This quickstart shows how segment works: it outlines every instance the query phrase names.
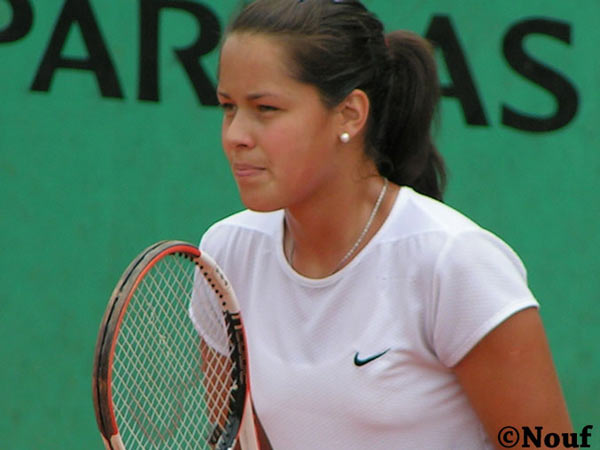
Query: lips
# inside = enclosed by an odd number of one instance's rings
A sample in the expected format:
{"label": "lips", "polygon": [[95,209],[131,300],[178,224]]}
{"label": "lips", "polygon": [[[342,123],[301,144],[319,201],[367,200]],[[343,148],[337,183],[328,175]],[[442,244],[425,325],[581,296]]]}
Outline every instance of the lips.
{"label": "lips", "polygon": [[257,165],[245,163],[234,163],[232,166],[233,174],[238,178],[246,178],[259,175],[265,171],[264,167]]}

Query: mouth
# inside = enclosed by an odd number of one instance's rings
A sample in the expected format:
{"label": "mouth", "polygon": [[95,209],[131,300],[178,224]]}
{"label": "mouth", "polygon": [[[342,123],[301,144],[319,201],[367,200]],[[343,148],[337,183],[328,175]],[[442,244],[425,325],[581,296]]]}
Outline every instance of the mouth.
{"label": "mouth", "polygon": [[264,167],[256,165],[243,163],[232,163],[232,169],[233,173],[236,178],[246,178],[254,176],[261,174],[265,171]]}

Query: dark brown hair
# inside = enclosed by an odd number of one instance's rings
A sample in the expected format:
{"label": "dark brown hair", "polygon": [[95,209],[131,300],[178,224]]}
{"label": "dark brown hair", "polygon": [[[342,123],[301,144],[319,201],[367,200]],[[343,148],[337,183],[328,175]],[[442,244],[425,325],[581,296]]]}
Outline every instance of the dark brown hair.
{"label": "dark brown hair", "polygon": [[368,95],[371,106],[366,132],[366,153],[374,160],[381,175],[400,185],[407,185],[428,196],[442,200],[446,176],[444,163],[433,142],[431,134],[432,124],[440,94],[437,72],[432,49],[424,39],[409,31],[396,31],[385,35],[381,21],[358,1],[352,0],[256,0],[245,7],[230,24],[227,33],[244,32],[273,35],[286,47],[290,59],[291,75],[301,82],[313,85],[318,89],[325,105],[331,107],[338,105],[353,89],[361,89]]}

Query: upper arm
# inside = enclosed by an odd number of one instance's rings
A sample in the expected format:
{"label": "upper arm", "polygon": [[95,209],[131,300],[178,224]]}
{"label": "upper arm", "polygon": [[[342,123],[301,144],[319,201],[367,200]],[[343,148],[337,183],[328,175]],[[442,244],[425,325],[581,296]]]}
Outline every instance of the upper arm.
{"label": "upper arm", "polygon": [[498,432],[504,427],[513,426],[519,430],[524,426],[534,427],[541,426],[545,432],[562,433],[571,432],[572,428],[539,313],[536,308],[528,308],[515,314],[502,323],[481,340],[454,368],[456,374],[471,403],[483,424],[492,442],[497,443]]}

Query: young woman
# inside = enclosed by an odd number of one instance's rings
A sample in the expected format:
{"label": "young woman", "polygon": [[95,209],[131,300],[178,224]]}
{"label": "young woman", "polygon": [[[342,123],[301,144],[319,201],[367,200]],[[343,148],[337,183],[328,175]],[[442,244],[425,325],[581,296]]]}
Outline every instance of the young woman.
{"label": "young woman", "polygon": [[546,432],[569,432],[571,427],[534,298],[527,286],[524,265],[505,243],[442,203],[444,165],[431,139],[431,124],[439,94],[437,76],[430,48],[419,37],[403,31],[385,35],[380,21],[357,0],[257,0],[245,8],[229,27],[220,55],[218,95],[224,114],[221,140],[246,210],[215,224],[204,236],[200,246],[215,257],[229,275],[238,294],[247,330],[253,395],[256,410],[274,449],[477,449],[498,446],[498,432],[505,427],[542,426]]}

